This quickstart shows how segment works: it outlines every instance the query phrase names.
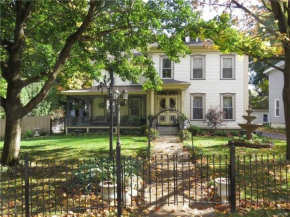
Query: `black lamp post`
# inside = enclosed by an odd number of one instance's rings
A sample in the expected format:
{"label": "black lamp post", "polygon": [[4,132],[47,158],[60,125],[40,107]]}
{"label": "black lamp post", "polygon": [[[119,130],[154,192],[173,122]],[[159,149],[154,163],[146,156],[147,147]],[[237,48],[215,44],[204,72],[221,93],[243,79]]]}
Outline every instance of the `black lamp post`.
{"label": "black lamp post", "polygon": [[121,182],[121,151],[120,132],[120,103],[123,102],[124,102],[125,105],[128,99],[128,92],[125,88],[121,95],[120,92],[118,90],[114,90],[113,97],[114,100],[116,104],[117,112],[117,134],[116,153],[116,160],[117,172],[116,170],[117,176],[117,215],[120,216],[122,215],[121,198],[122,189]]}
{"label": "black lamp post", "polygon": [[108,91],[110,102],[109,106],[110,110],[110,141],[109,158],[111,162],[113,159],[113,95],[114,81],[113,72],[114,71],[110,70],[110,78],[108,79],[107,80],[105,76],[103,82],[100,82],[99,86],[98,84],[98,89],[102,89],[105,87]]}

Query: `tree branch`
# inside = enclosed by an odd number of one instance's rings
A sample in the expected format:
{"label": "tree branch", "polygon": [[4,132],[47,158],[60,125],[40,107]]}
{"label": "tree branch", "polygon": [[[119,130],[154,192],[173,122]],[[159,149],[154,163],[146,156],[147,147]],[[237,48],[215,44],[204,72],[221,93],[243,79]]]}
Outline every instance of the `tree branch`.
{"label": "tree branch", "polygon": [[80,37],[80,41],[93,41],[102,36],[112,33],[116,32],[120,30],[123,30],[131,28],[132,27],[127,26],[123,26],[121,27],[120,27],[113,29],[108,30],[100,32],[96,34],[96,37],[82,36]]}
{"label": "tree branch", "polygon": [[21,116],[24,116],[37,106],[46,96],[52,87],[57,76],[63,67],[69,55],[74,44],[79,40],[81,36],[92,20],[93,14],[97,4],[97,1],[93,0],[90,1],[90,6],[87,14],[82,24],[78,29],[77,31],[72,34],[67,38],[66,43],[61,51],[50,75],[48,79],[39,93],[28,102],[23,108],[22,113],[21,111]]}
{"label": "tree branch", "polygon": [[279,37],[279,34],[272,29],[268,27],[264,21],[260,19],[260,18],[247,8],[237,2],[238,1],[232,0],[232,4],[233,2],[236,6],[236,7],[241,9],[247,13],[248,14],[252,16],[257,21],[264,26],[267,31],[273,34],[277,37]]}
{"label": "tree branch", "polygon": [[34,77],[28,78],[30,79],[23,80],[21,86],[24,87],[32,83],[40,81],[40,79],[46,77],[47,75],[48,77],[50,73],[46,71],[47,72],[43,72],[38,75]]}
{"label": "tree branch", "polygon": [[270,12],[274,12],[271,10],[273,9],[269,7],[265,1],[266,0],[262,0],[262,2],[265,8],[269,10]]}

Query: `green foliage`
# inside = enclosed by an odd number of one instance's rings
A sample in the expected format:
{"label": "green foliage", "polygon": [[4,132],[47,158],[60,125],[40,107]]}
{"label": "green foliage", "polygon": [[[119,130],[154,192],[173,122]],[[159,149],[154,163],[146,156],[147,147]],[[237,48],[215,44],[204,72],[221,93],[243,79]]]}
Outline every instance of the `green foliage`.
{"label": "green foliage", "polygon": [[186,129],[194,136],[195,136],[200,132],[200,128],[194,125],[191,126]]}
{"label": "green foliage", "polygon": [[140,129],[121,129],[120,131],[121,135],[132,136],[140,136],[141,134]]}
{"label": "green foliage", "polygon": [[46,136],[47,134],[48,133],[44,131],[40,131],[39,135],[42,136]]}
{"label": "green foliage", "polygon": [[187,130],[180,130],[178,133],[178,137],[179,137],[181,141],[183,141],[191,138],[191,133]]}
{"label": "green foliage", "polygon": [[221,136],[225,137],[228,136],[228,132],[224,130],[215,130],[212,134],[212,136]]}
{"label": "green foliage", "polygon": [[230,135],[234,136],[238,136],[239,134],[239,132],[235,130],[231,130],[230,133]]}
{"label": "green foliage", "polygon": [[243,143],[258,144],[268,143],[272,143],[272,140],[266,137],[261,136],[254,134],[253,135],[253,139],[251,140],[247,140],[246,135],[239,137],[234,137],[233,136],[232,141],[239,143]]}
{"label": "green foliage", "polygon": [[149,137],[149,140],[152,141],[156,140],[159,136],[159,134],[158,130],[151,128],[150,131],[150,133],[148,129],[146,131],[145,136]]}
{"label": "green foliage", "polygon": [[198,134],[198,135],[202,136],[206,135],[206,131],[204,130],[200,130]]}
{"label": "green foliage", "polygon": [[132,126],[139,126],[140,124],[140,116],[135,115],[131,115],[131,117],[130,115],[127,121],[127,125]]}
{"label": "green foliage", "polygon": [[147,125],[143,125],[140,127],[140,131],[141,135],[145,135],[146,131],[148,128],[148,126]]}
{"label": "green foliage", "polygon": [[28,130],[23,134],[23,138],[30,138],[34,136],[32,135],[34,135],[32,130]]}

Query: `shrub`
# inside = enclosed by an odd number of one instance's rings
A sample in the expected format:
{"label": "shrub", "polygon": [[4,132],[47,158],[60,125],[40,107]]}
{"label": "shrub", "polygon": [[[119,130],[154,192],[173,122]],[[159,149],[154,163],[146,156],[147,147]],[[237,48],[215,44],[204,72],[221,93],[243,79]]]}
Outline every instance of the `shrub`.
{"label": "shrub", "polygon": [[150,131],[150,133],[148,129],[146,131],[145,136],[149,137],[149,140],[152,141],[153,141],[159,137],[159,132],[155,129],[151,128]]}
{"label": "shrub", "polygon": [[48,134],[44,131],[42,131],[38,134],[41,136],[46,136]]}
{"label": "shrub", "polygon": [[201,136],[202,136],[206,135],[206,131],[204,130],[200,130],[198,134]]}
{"label": "shrub", "polygon": [[178,132],[178,135],[182,142],[183,141],[191,138],[191,133],[187,130],[182,130]]}
{"label": "shrub", "polygon": [[146,133],[146,129],[147,131],[148,127],[147,125],[142,125],[140,129],[140,131],[141,135],[145,135]]}
{"label": "shrub", "polygon": [[25,138],[29,138],[33,137],[33,131],[32,130],[28,130],[24,133],[23,137]]}
{"label": "shrub", "polygon": [[211,127],[215,129],[217,128],[217,126],[223,125],[225,112],[219,109],[218,106],[216,107],[212,107],[209,109],[208,110],[205,119],[206,117],[206,121],[209,127]]}
{"label": "shrub", "polygon": [[238,136],[239,135],[238,131],[232,130],[231,132],[230,130],[230,135],[234,136]]}
{"label": "shrub", "polygon": [[199,127],[193,125],[189,127],[188,128],[187,130],[193,135],[191,136],[196,136],[199,132],[200,131]]}
{"label": "shrub", "polygon": [[132,126],[133,125],[134,126],[138,126],[140,123],[140,117],[136,115],[133,115],[129,117],[127,121],[127,125]]}

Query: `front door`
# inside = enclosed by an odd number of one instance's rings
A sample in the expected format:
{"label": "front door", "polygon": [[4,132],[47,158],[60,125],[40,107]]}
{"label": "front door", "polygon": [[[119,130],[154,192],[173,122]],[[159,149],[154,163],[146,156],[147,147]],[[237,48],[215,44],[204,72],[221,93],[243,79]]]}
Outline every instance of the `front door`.
{"label": "front door", "polygon": [[[178,110],[177,96],[173,95],[168,95],[164,96],[158,96],[157,101],[157,113],[158,113],[164,110],[169,109]],[[158,123],[162,125],[175,125],[176,123],[177,113],[173,111],[165,111],[165,112],[160,114],[158,117]]]}

